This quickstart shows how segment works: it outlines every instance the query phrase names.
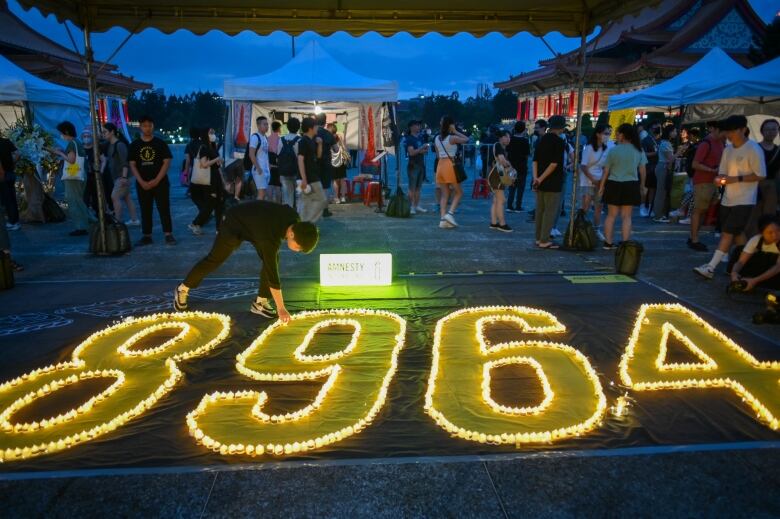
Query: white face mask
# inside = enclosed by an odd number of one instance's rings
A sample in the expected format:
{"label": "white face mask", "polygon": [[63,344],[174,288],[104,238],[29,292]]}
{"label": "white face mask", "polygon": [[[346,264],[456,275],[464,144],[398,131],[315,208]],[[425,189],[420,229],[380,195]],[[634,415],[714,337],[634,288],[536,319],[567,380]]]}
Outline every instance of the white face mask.
{"label": "white face mask", "polygon": [[214,134],[209,134],[209,141],[212,142],[216,142],[217,140],[217,136]]}

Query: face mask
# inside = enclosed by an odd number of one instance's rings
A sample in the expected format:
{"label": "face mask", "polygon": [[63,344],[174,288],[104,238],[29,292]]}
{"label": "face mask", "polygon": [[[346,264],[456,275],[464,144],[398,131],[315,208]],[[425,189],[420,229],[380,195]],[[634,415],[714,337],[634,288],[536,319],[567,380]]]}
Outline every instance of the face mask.
{"label": "face mask", "polygon": [[640,133],[640,139],[643,139],[647,137],[648,133],[646,130],[642,130]]}
{"label": "face mask", "polygon": [[212,142],[212,143],[217,141],[217,138],[215,134],[209,134],[209,141]]}
{"label": "face mask", "polygon": [[92,137],[90,136],[86,136],[82,139],[82,143],[85,145],[91,145],[92,143]]}

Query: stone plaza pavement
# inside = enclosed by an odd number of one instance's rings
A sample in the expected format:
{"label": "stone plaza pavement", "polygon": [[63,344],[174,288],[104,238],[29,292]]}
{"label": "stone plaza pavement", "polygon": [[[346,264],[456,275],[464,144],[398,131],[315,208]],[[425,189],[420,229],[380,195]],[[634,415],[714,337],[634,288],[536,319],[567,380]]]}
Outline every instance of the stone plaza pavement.
{"label": "stone plaza pavement", "polygon": [[[0,480],[0,517],[117,517],[354,516],[398,517],[655,516],[776,517],[780,515],[780,450],[770,448],[758,450],[729,450],[613,455],[540,454],[452,460],[399,460],[357,463],[264,465],[257,470],[232,470],[177,473],[154,472],[112,476],[14,480]],[[459,229],[441,230],[433,210],[433,185],[426,184],[423,197],[430,213],[407,219],[390,219],[359,203],[331,206],[334,217],[322,220],[319,252],[393,252],[395,273],[553,272],[613,272],[614,254],[600,250],[586,253],[536,250],[533,245],[533,227],[526,212],[507,215],[515,233],[505,234],[488,230],[489,201],[470,199],[471,182],[458,215]],[[207,252],[214,235],[213,222],[206,226],[204,236],[193,236],[186,228],[196,210],[178,185],[172,191],[176,247],[164,246],[159,227],[155,226],[155,244],[116,258],[97,258],[86,254],[87,239],[68,237],[69,224],[27,225],[12,235],[15,256],[27,269],[17,277],[16,297],[24,297],[25,287],[40,281],[68,280],[67,290],[95,290],[100,279],[169,279],[172,289],[195,261]],[[764,307],[761,295],[727,296],[725,274],[710,283],[697,278],[690,269],[711,257],[686,248],[687,226],[637,222],[635,237],[646,246],[639,277],[684,299],[690,306],[706,308],[738,326],[780,343],[780,327],[751,325],[750,316]],[[215,276],[226,278],[255,278],[259,268],[253,248],[244,245]],[[318,272],[318,255],[295,255],[285,250],[281,258],[283,277],[316,277]],[[711,249],[716,240],[709,231],[703,240]],[[533,207],[531,192],[526,192],[526,207]],[[140,236],[139,228],[133,228],[133,240]]]}

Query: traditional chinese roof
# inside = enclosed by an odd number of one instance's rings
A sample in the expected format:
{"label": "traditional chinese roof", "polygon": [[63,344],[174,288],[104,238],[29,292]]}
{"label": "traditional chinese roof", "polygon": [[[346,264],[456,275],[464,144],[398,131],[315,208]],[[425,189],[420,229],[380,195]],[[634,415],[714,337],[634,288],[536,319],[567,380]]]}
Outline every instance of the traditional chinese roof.
{"label": "traditional chinese roof", "polygon": [[[82,57],[74,51],[62,46],[33,30],[8,10],[7,3],[3,1],[0,6],[0,54],[28,72],[48,81],[65,86],[86,90],[87,82]],[[117,66],[96,62],[96,69],[102,69],[97,75],[96,80],[99,94],[127,97],[137,90],[152,88],[152,84],[136,81],[133,77],[119,74]]]}
{"label": "traditional chinese roof", "polygon": [[[766,26],[751,8],[747,0],[663,0],[657,6],[646,8],[634,16],[629,16],[607,25],[601,33],[587,44],[587,71],[585,79],[586,87],[617,91],[647,86],[671,77],[693,64],[713,47],[721,47],[743,66],[752,66],[747,54],[755,34],[764,34]],[[539,95],[572,89],[581,68],[577,64],[578,50],[539,62],[540,68],[494,84],[497,88],[511,89],[521,94]]]}

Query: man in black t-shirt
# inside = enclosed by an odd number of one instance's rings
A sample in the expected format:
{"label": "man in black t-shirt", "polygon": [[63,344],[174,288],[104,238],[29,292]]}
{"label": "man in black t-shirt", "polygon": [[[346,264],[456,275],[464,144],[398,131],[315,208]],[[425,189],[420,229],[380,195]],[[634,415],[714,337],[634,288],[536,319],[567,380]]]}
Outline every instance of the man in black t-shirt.
{"label": "man in black t-shirt", "polygon": [[[655,122],[650,128],[650,132],[644,131],[640,131],[640,142],[647,159],[645,185],[647,189],[644,201],[640,208],[640,216],[644,217],[650,216],[653,210],[652,204],[655,198],[655,194],[657,186],[657,178],[655,173],[655,169],[658,162],[658,144],[661,134],[661,125]],[[638,129],[642,127],[640,124]]]}
{"label": "man in black t-shirt", "polygon": [[327,192],[331,189],[332,179],[332,149],[335,143],[335,136],[326,127],[326,114],[320,113],[317,117],[316,121],[317,123],[316,142],[321,143],[321,153],[319,156],[319,171],[320,179],[325,195],[325,207],[323,211],[323,216],[328,217],[332,215],[328,208],[329,197]]}
{"label": "man in black t-shirt", "polygon": [[[204,278],[225,262],[245,241],[252,244],[263,264],[260,274],[260,283],[257,298],[250,307],[250,312],[269,318],[278,318],[284,322],[289,321],[290,315],[284,304],[279,273],[279,251],[282,241],[286,240],[289,248],[295,252],[309,253],[315,248],[319,237],[318,229],[313,224],[299,221],[298,214],[291,207],[267,201],[252,201],[234,206],[228,210],[209,254],[195,265],[175,291],[174,304],[175,311],[185,311],[188,307],[188,296],[190,290],[198,287]],[[271,297],[275,304],[275,309],[270,303]]]}
{"label": "man in black t-shirt", "polygon": [[141,137],[131,143],[129,151],[129,164],[136,181],[136,188],[139,205],[141,210],[142,229],[143,237],[136,243],[136,247],[152,244],[152,231],[153,205],[156,204],[165,236],[165,242],[170,245],[174,245],[176,241],[172,234],[172,223],[170,209],[170,185],[167,175],[172,157],[169,147],[164,141],[153,135],[154,123],[151,117],[143,116],[139,119],[141,132]]}
{"label": "man in black t-shirt", "polygon": [[300,214],[303,221],[314,223],[322,217],[327,205],[327,200],[321,180],[320,159],[323,153],[324,143],[317,137],[317,122],[312,118],[304,118],[301,125],[302,135],[298,145],[298,164],[301,181],[300,185],[301,193],[301,201]]}
{"label": "man in black t-shirt", "polygon": [[517,171],[517,176],[514,183],[507,190],[507,211],[512,212],[523,211],[522,202],[527,178],[528,168],[528,158],[530,154],[530,146],[526,130],[525,122],[521,121],[516,121],[507,149],[508,155],[508,159],[512,166]]}
{"label": "man in black t-shirt", "polygon": [[566,148],[566,142],[559,136],[565,128],[566,122],[563,116],[556,115],[549,118],[549,131],[539,139],[534,155],[533,166],[533,187],[536,192],[536,216],[535,220],[536,232],[536,246],[545,249],[557,249],[558,245],[551,241],[550,234],[556,217],[560,208],[560,200],[564,177],[563,167]]}
{"label": "man in black t-shirt", "polygon": [[15,187],[16,177],[14,171],[15,162],[19,157],[19,152],[13,143],[7,138],[0,137],[0,165],[4,174],[4,178],[0,180],[0,205],[4,206],[0,211],[4,211],[7,216],[7,226],[8,230],[17,230],[21,228],[19,221],[19,213]]}

